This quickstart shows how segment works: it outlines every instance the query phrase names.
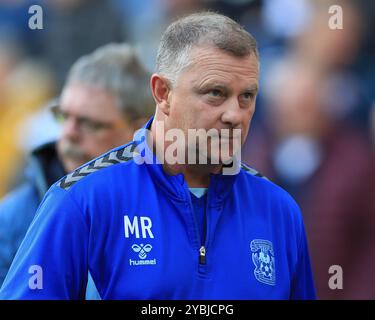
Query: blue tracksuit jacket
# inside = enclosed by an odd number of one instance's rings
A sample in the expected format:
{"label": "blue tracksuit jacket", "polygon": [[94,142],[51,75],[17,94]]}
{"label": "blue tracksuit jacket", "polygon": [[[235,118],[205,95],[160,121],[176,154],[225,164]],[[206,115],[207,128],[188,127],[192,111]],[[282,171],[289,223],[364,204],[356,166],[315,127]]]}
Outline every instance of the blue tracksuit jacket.
{"label": "blue tracksuit jacket", "polygon": [[84,299],[88,270],[92,276],[102,299],[315,299],[315,292],[302,217],[299,208],[291,197],[283,190],[244,165],[237,175],[211,175],[206,208],[207,220],[206,239],[201,239],[188,188],[182,175],[171,176],[166,174],[160,164],[139,164],[134,160],[140,155],[135,151],[137,141],[115,149],[76,170],[58,182],[48,191],[14,260],[0,292],[1,299]]}

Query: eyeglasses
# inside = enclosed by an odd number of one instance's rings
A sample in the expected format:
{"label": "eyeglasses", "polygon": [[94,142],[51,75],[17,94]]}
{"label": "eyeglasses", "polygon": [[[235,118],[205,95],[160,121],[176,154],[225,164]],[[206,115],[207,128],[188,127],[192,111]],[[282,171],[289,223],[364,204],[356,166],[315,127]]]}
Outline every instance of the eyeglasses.
{"label": "eyeglasses", "polygon": [[72,116],[62,110],[61,109],[60,105],[53,105],[50,109],[55,119],[58,123],[62,124],[67,121],[68,118],[73,117],[77,123],[77,127],[84,133],[92,134],[104,130],[113,128],[115,126],[111,123],[109,123],[97,121],[86,117],[78,117]]}

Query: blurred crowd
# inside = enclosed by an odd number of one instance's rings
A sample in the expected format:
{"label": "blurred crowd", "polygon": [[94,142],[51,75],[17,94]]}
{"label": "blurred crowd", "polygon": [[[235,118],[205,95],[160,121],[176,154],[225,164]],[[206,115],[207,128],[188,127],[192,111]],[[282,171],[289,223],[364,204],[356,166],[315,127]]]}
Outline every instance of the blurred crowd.
{"label": "blurred crowd", "polygon": [[[48,101],[59,94],[70,66],[81,56],[91,52],[100,46],[112,42],[128,42],[136,47],[145,66],[152,72],[158,43],[163,29],[175,18],[184,14],[208,9],[225,14],[239,22],[257,38],[261,60],[261,81],[256,113],[241,159],[288,191],[297,201],[303,211],[319,298],[327,299],[375,299],[375,161],[375,40],[371,33],[374,28],[375,3],[371,1],[285,0],[27,0],[0,0],[0,199],[22,180],[25,155],[40,144],[56,138],[60,130],[44,106]],[[28,7],[38,3],[43,9],[43,30],[31,30],[28,26]],[[330,275],[328,271],[330,265],[340,265],[343,270],[343,289],[331,290],[328,285]],[[343,9],[343,29],[329,29],[330,5],[340,5]]]}

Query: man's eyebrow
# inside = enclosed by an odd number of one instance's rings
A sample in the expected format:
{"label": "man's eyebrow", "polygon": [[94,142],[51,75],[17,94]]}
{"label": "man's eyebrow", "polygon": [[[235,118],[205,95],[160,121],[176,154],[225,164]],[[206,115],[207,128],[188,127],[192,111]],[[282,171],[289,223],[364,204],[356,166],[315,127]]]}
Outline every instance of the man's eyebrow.
{"label": "man's eyebrow", "polygon": [[229,91],[229,89],[226,85],[216,82],[208,82],[201,85],[197,85],[197,89],[199,90],[214,89],[218,89],[226,91]]}
{"label": "man's eyebrow", "polygon": [[243,91],[248,92],[257,93],[259,90],[259,86],[258,84],[254,84],[250,86],[246,89]]}
{"label": "man's eyebrow", "polygon": [[[196,91],[201,92],[210,89],[210,90],[213,89],[221,90],[225,92],[230,93],[231,91],[231,89],[226,85],[219,82],[213,82],[207,82],[201,85],[199,85],[195,86]],[[259,86],[256,82],[255,84],[253,84],[244,89],[243,92],[250,92],[254,94],[256,94],[259,90]]]}

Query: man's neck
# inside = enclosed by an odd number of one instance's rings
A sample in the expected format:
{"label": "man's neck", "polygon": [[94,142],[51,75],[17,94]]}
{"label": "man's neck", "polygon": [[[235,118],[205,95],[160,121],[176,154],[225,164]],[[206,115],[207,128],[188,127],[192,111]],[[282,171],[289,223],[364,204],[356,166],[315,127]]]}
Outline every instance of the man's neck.
{"label": "man's neck", "polygon": [[208,188],[210,183],[210,173],[219,173],[221,170],[221,165],[209,165],[205,164],[197,165],[170,165],[165,163],[163,166],[165,172],[170,175],[176,175],[182,173],[187,184],[191,188]]}

